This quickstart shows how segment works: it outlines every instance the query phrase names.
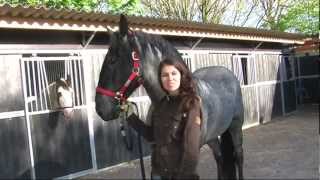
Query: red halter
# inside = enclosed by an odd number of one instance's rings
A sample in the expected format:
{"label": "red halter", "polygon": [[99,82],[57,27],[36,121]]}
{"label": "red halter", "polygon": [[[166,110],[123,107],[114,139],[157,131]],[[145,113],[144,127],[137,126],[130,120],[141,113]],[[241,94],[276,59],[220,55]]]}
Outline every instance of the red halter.
{"label": "red halter", "polygon": [[132,57],[133,65],[132,71],[128,79],[120,89],[121,90],[115,91],[104,88],[98,86],[96,89],[96,93],[98,93],[102,95],[112,97],[119,101],[119,103],[125,102],[127,99],[127,97],[125,97],[126,90],[127,90],[133,80],[138,79],[139,87],[142,83],[140,75],[140,58],[138,53],[134,50],[132,53]]}

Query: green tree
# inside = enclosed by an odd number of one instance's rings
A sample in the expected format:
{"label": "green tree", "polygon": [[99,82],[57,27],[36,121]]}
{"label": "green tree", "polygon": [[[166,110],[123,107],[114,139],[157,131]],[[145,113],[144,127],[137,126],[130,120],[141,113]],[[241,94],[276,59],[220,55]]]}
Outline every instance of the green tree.
{"label": "green tree", "polygon": [[301,1],[297,0],[293,6],[288,8],[288,10],[286,14],[280,19],[279,27],[281,31],[295,32],[299,32],[308,35],[314,35],[319,34],[319,1],[317,0],[307,0]]}
{"label": "green tree", "polygon": [[14,6],[18,5],[27,6],[31,6],[35,7],[40,6],[51,8],[62,9],[70,9],[77,10],[90,11],[94,10],[97,6],[99,2],[99,0],[0,0],[0,4],[2,4],[6,3]]}
{"label": "green tree", "polygon": [[280,20],[283,16],[289,7],[291,7],[293,3],[293,0],[259,0],[259,5],[257,9],[259,18],[256,27],[267,29],[276,30],[280,31]]}
{"label": "green tree", "polygon": [[164,18],[176,19],[186,21],[195,21],[207,23],[221,23],[223,14],[227,11],[228,6],[232,5],[233,0],[182,0],[184,1],[178,0],[142,0],[143,4],[149,12],[151,16],[159,17]]}
{"label": "green tree", "polygon": [[106,5],[107,3],[108,8],[109,9],[107,9],[109,13],[117,14],[124,13],[122,14],[133,15],[141,15],[143,14],[143,10],[142,9],[140,0],[107,0]]}
{"label": "green tree", "polygon": [[127,14],[132,15],[142,14],[143,10],[140,6],[140,0],[0,0],[0,4],[4,4],[5,3],[9,4],[13,6],[19,5],[26,6],[32,6],[34,7],[41,6],[49,8],[66,9],[70,9],[74,10],[91,12],[96,11],[94,12],[112,13],[116,14],[123,13]]}
{"label": "green tree", "polygon": [[197,19],[196,0],[183,0],[185,1],[177,0],[142,0],[143,5],[145,6],[147,11],[150,16],[162,18],[176,19],[188,21],[192,21]]}
{"label": "green tree", "polygon": [[250,24],[248,23],[255,23],[253,22],[248,22],[250,21],[249,20],[253,21],[254,12],[257,8],[259,4],[260,1],[258,0],[233,0],[231,4],[229,5],[228,6],[227,11],[223,14],[221,23],[236,26],[250,26]]}

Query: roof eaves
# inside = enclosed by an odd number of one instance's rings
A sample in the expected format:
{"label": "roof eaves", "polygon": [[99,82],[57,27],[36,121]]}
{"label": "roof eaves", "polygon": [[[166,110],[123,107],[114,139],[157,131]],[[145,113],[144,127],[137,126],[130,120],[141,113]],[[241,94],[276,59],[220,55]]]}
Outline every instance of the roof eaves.
{"label": "roof eaves", "polygon": [[[101,31],[116,30],[119,20],[119,16],[115,15],[81,11],[70,10],[40,7],[29,7],[21,6],[13,7],[7,4],[0,6],[0,28],[15,28],[38,29],[63,30],[86,31]],[[128,18],[129,24],[132,29],[141,30],[150,33],[162,35],[185,36],[215,38],[240,39],[244,40],[276,42],[281,42],[303,44],[304,36],[288,33],[253,28],[243,27],[238,27],[225,25],[202,23],[196,22],[180,21],[172,19],[165,19],[161,18],[157,19],[148,17],[130,16]]]}

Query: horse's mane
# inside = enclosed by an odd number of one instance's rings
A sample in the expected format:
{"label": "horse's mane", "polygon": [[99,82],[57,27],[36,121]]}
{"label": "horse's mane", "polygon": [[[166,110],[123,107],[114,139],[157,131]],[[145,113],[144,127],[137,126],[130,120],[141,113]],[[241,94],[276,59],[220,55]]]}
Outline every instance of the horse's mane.
{"label": "horse's mane", "polygon": [[[139,42],[141,46],[142,52],[140,53],[144,54],[147,52],[143,52],[149,48],[146,47],[150,44],[153,46],[158,48],[162,54],[163,58],[168,57],[177,60],[181,60],[182,62],[182,58],[181,56],[177,50],[172,44],[162,37],[158,35],[150,34],[138,31],[139,32],[135,32],[135,34],[138,38]],[[153,50],[153,53],[157,53],[155,49],[151,49]]]}

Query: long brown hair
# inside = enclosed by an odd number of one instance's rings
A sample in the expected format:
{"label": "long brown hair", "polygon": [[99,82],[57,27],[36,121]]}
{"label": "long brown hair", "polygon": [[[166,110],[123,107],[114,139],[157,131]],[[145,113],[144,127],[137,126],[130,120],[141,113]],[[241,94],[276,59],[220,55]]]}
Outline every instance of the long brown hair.
{"label": "long brown hair", "polygon": [[165,58],[164,60],[160,62],[160,64],[158,68],[158,80],[163,90],[168,93],[163,87],[161,80],[161,74],[162,68],[166,65],[171,65],[175,67],[180,72],[181,76],[179,91],[179,97],[180,95],[183,99],[183,103],[182,110],[185,111],[189,111],[195,102],[200,100],[196,93],[196,85],[193,79],[191,71],[188,68],[184,61],[169,58]]}

